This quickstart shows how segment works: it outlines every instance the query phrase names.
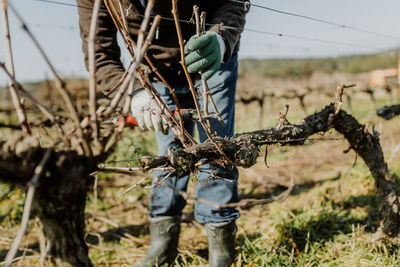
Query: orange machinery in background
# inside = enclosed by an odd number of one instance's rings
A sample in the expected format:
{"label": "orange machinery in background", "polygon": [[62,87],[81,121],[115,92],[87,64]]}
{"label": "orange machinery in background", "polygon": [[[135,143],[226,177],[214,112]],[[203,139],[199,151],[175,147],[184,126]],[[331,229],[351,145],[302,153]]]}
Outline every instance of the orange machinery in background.
{"label": "orange machinery in background", "polygon": [[370,86],[382,87],[395,86],[398,84],[398,69],[394,68],[393,69],[389,69],[375,70],[371,72],[370,77]]}

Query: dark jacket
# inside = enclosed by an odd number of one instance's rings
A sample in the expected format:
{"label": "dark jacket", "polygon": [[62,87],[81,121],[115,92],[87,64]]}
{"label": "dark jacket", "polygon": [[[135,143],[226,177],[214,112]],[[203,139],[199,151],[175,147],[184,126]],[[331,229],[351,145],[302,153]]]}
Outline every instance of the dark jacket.
{"label": "dark jacket", "polygon": [[[193,6],[198,5],[200,12],[205,11],[206,15],[207,30],[214,31],[221,35],[226,45],[225,62],[238,51],[240,35],[245,24],[246,7],[242,4],[228,0],[179,0],[178,5],[179,18],[190,22],[193,12]],[[147,54],[161,74],[172,87],[179,87],[187,84],[185,77],[179,62],[180,58],[178,41],[175,26],[171,12],[172,6],[172,0],[155,0],[153,14],[159,14],[163,17],[158,30],[158,38],[155,38],[147,51]],[[98,19],[96,44],[95,45],[96,78],[99,86],[103,93],[107,94],[118,85],[125,70],[120,59],[121,55],[116,36],[117,30],[103,2]],[[138,32],[144,13],[144,8],[139,0],[121,0],[124,12],[128,13],[127,18],[128,29],[131,37],[136,41]],[[86,67],[88,66],[88,56],[87,43],[94,0],[76,0],[79,7],[80,28]],[[195,32],[195,24],[181,22],[183,39],[187,41]],[[113,0],[115,6],[119,10],[118,0]],[[155,75],[149,76],[155,80]]]}

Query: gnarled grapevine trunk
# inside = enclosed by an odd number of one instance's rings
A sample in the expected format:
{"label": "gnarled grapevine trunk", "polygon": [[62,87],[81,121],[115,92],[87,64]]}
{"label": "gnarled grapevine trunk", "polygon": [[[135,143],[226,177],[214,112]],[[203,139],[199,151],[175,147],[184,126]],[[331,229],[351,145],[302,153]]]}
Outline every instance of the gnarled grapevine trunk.
{"label": "gnarled grapevine trunk", "polygon": [[382,225],[382,229],[388,236],[396,236],[400,231],[400,202],[399,193],[396,188],[395,180],[398,178],[391,174],[388,169],[387,165],[384,160],[384,157],[380,143],[379,136],[379,133],[374,131],[371,135],[366,127],[358,123],[358,121],[350,115],[343,111],[341,111],[336,118],[334,125],[336,130],[343,134],[357,154],[363,158],[375,180],[375,183],[382,200],[381,207]]}
{"label": "gnarled grapevine trunk", "polygon": [[39,217],[43,225],[43,230],[51,245],[50,253],[56,266],[93,266],[88,256],[88,250],[84,238],[84,231],[85,227],[84,218],[84,211],[87,193],[92,180],[89,175],[92,166],[90,162],[85,158],[70,153],[66,154],[57,155],[48,166],[47,171],[50,177],[43,177],[37,189],[33,203],[33,214]]}
{"label": "gnarled grapevine trunk", "polygon": [[[237,134],[230,138],[215,138],[215,141],[229,158],[238,166],[246,167],[250,167],[255,164],[259,152],[258,148],[262,145],[278,144],[285,145],[301,145],[312,135],[318,133],[325,132],[332,128],[336,129],[340,133],[347,139],[350,144],[352,149],[363,159],[369,168],[374,179],[378,191],[382,199],[382,206],[381,210],[382,222],[382,229],[388,236],[396,236],[400,231],[400,202],[399,193],[396,188],[395,177],[390,173],[384,160],[384,156],[380,145],[379,134],[375,131],[371,134],[365,126],[360,124],[356,119],[344,111],[336,109],[334,104],[330,104],[320,111],[307,117],[299,124],[294,124],[284,123],[275,127],[246,133]],[[195,168],[197,162],[203,159],[213,160],[217,160],[221,159],[221,155],[215,150],[214,145],[210,142],[206,142],[198,145],[183,149],[171,150],[169,155],[163,157],[151,158],[145,158],[140,161],[144,169],[149,169],[166,164],[172,166],[178,174],[182,174]]]}
{"label": "gnarled grapevine trunk", "polygon": [[[45,169],[36,186],[35,194],[32,203],[32,215],[39,217],[43,225],[43,230],[50,244],[50,254],[55,266],[93,266],[88,256],[88,250],[84,238],[84,211],[87,193],[92,180],[89,175],[96,167],[95,162],[83,156],[77,155],[76,152],[53,151],[51,158],[47,163]],[[26,185],[33,175],[35,167],[41,159],[44,152],[35,138],[18,136],[4,143],[0,143],[1,152],[0,157],[0,180],[16,185]]]}
{"label": "gnarled grapevine trunk", "polygon": [[386,106],[385,106],[381,108],[377,111],[377,115],[387,120],[389,120],[395,117],[396,116],[400,115],[400,104],[396,104],[398,105]]}

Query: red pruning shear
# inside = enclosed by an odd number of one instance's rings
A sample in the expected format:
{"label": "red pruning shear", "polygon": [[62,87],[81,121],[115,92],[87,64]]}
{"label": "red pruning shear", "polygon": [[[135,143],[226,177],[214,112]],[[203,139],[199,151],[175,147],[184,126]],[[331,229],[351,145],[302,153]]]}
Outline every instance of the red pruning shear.
{"label": "red pruning shear", "polygon": [[[180,109],[180,112],[182,119],[184,122],[195,121],[199,120],[198,112],[194,109]],[[121,116],[119,117],[113,118],[113,119],[102,122],[102,124],[107,125],[114,125],[118,127],[125,117]],[[132,116],[127,116],[125,122],[126,127],[130,127],[132,128],[138,126],[138,123],[136,119]],[[205,119],[217,119],[217,117],[215,113],[211,112],[211,113],[206,115],[202,112],[202,118]],[[178,118],[178,111],[174,109],[173,113],[176,118]]]}

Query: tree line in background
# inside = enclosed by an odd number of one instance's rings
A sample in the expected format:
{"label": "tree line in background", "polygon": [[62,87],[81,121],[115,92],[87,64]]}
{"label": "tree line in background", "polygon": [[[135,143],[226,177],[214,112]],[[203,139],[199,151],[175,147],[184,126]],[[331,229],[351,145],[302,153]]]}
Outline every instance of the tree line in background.
{"label": "tree line in background", "polygon": [[281,78],[288,77],[302,77],[310,75],[315,71],[327,73],[341,72],[354,74],[368,72],[377,69],[381,69],[392,68],[396,66],[396,55],[395,51],[386,51],[388,52],[366,55],[357,55],[322,58],[290,58],[260,59],[241,59],[239,65],[239,75],[241,76],[248,73],[257,74],[270,77],[277,77]]}

